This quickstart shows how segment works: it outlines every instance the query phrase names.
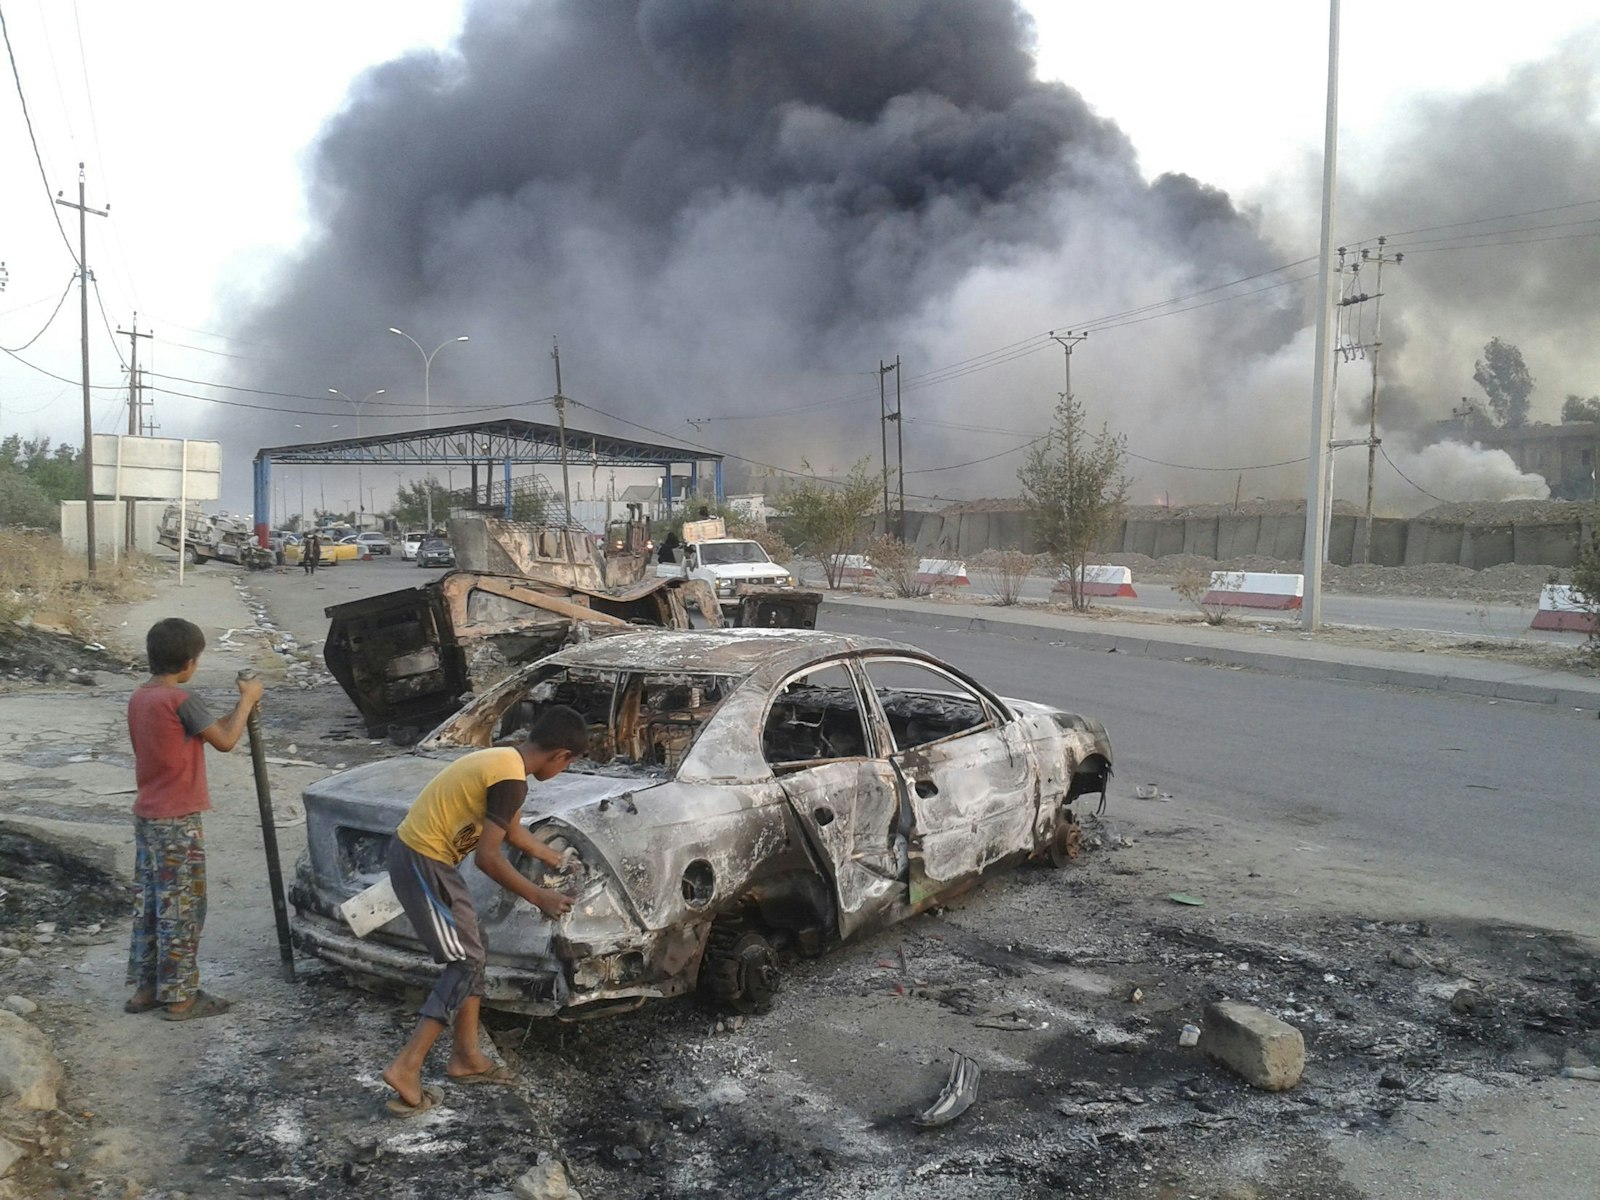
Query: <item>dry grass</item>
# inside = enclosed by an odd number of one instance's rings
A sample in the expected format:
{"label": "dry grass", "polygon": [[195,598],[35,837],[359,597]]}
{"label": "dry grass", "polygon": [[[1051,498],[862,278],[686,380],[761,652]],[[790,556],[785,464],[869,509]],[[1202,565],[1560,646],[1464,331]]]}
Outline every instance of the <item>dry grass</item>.
{"label": "dry grass", "polygon": [[1023,587],[1035,565],[1035,558],[1013,547],[997,552],[985,552],[990,556],[977,571],[978,582],[984,592],[1002,606],[1013,606],[1018,603]]}
{"label": "dry grass", "polygon": [[914,546],[901,542],[890,536],[879,536],[869,544],[867,556],[872,565],[875,579],[890,588],[895,596],[902,598],[916,598],[929,595],[933,589],[931,584],[919,580],[920,566],[920,553]]}
{"label": "dry grass", "polygon": [[98,562],[94,583],[87,582],[87,564],[82,557],[66,553],[57,534],[0,529],[0,622],[26,622],[40,628],[87,638],[98,632],[97,617],[107,604],[126,602],[149,595],[146,582],[155,562],[144,554],[123,555],[118,563]]}

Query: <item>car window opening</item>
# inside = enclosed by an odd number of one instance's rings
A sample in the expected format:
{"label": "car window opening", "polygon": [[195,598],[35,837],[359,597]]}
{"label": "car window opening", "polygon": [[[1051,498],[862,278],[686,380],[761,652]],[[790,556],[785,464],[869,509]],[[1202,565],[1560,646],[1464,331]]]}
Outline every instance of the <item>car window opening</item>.
{"label": "car window opening", "polygon": [[589,756],[568,768],[574,772],[601,775],[650,775],[666,778],[676,773],[701,731],[739,680],[725,676],[611,671],[588,668],[551,668],[551,673],[534,679],[523,696],[512,699],[500,721],[500,737],[511,737],[528,726],[543,708],[552,704],[567,705],[582,714],[590,729]]}
{"label": "car window opening", "polygon": [[958,680],[920,664],[901,661],[867,661],[864,666],[889,725],[897,748],[903,752],[983,727],[990,719],[987,707],[976,694],[965,689]]}
{"label": "car window opening", "polygon": [[812,762],[867,756],[869,750],[857,692],[847,672],[835,666],[797,678],[786,685],[774,700],[763,729],[763,755],[769,765],[791,769]]}

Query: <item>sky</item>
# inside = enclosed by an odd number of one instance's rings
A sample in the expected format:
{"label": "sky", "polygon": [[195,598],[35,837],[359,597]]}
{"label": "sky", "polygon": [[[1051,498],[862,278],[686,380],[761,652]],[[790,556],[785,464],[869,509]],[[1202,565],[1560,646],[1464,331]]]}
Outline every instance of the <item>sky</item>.
{"label": "sky", "polygon": [[[460,29],[463,6],[441,0],[350,0],[275,4],[269,21],[247,6],[176,0],[137,7],[109,0],[0,0],[47,184],[42,178],[14,87],[0,68],[0,255],[9,275],[0,299],[0,346],[15,348],[35,337],[72,280],[57,216],[76,244],[76,214],[48,203],[49,192],[76,194],[78,161],[86,163],[88,203],[111,214],[88,219],[95,430],[125,429],[127,339],[107,332],[137,322],[157,335],[139,343],[140,365],[180,380],[189,392],[225,395],[203,384],[237,378],[271,379],[278,346],[255,341],[236,316],[279,287],[289,262],[316,224],[305,185],[311,147],[364,71],[414,49],[447,47]],[[1033,3],[1038,75],[1067,83],[1131,139],[1145,180],[1176,171],[1225,190],[1282,245],[1314,251],[1327,49],[1327,7],[1311,2],[1223,0],[1208,6],[1153,0],[1136,5]],[[1430,104],[1496,85],[1600,28],[1589,3],[1456,4],[1445,22],[1431,0],[1344,0],[1341,83],[1340,182],[1354,193],[1373,190],[1396,145],[1425,134]],[[82,441],[76,291],[20,359],[0,355],[0,433]],[[154,411],[161,435],[221,437],[236,464],[254,452],[215,405],[163,394]],[[414,351],[395,340],[393,379],[326,372],[325,386],[355,394],[414,385]],[[350,435],[354,416],[282,418],[275,441]],[[1001,346],[1009,339],[957,296],[938,320],[968,322],[961,335],[975,346]],[[1309,346],[1294,363],[1274,365],[1283,387],[1310,386]],[[732,426],[713,426],[700,436],[722,448],[739,442]],[[1541,392],[1535,417],[1554,420],[1560,386]],[[1093,354],[1074,361],[1087,389],[1095,384]],[[245,500],[244,479],[226,487],[234,506]],[[961,496],[961,482],[941,478],[941,495]],[[310,386],[285,368],[286,392]],[[1034,326],[1060,317],[1041,302]],[[1470,376],[1441,387],[1471,391]]]}

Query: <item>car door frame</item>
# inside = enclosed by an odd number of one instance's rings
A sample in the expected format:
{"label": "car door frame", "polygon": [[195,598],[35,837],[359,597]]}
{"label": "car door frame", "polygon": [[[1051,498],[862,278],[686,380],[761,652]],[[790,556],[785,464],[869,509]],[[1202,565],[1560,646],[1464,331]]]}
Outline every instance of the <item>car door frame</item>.
{"label": "car door frame", "polygon": [[[1017,727],[1018,717],[997,696],[958,670],[939,661],[899,650],[858,654],[862,689],[875,709],[908,816],[909,902],[917,910],[964,886],[997,861],[1032,849],[1040,783],[1034,761]],[[929,670],[974,695],[985,711],[983,724],[902,751],[896,741],[867,669],[871,663],[901,663]]]}
{"label": "car door frame", "polygon": [[[782,677],[769,693],[760,718],[763,758],[831,884],[836,931],[841,940],[904,916],[908,905],[907,831],[909,820],[906,792],[886,752],[891,743],[881,713],[868,692],[854,652],[846,652],[800,667]],[[842,667],[850,680],[866,745],[864,755],[810,761],[808,765],[773,764],[765,759],[765,728],[778,697],[794,682],[819,672]],[[864,840],[882,837],[884,853],[860,854],[858,848]],[[852,800],[848,809],[840,803],[841,796]],[[870,803],[861,801],[870,792]]]}

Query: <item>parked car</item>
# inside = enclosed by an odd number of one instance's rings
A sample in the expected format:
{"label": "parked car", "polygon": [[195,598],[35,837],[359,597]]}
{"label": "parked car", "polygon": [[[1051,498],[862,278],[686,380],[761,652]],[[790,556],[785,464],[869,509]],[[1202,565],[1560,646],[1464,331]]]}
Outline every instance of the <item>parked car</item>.
{"label": "parked car", "polygon": [[413,561],[424,539],[424,534],[418,531],[410,531],[403,534],[400,540],[400,556],[403,561]]}
{"label": "parked car", "polygon": [[422,568],[453,567],[456,561],[451,543],[444,539],[434,538],[423,542],[417,553],[417,565]]}
{"label": "parked car", "polygon": [[356,535],[352,534],[339,539],[327,541],[325,545],[330,546],[335,552],[336,558],[340,561],[349,561],[361,558],[365,551],[358,541]]}
{"label": "parked car", "polygon": [[291,894],[298,945],[355,975],[425,987],[437,970],[402,914],[361,940],[341,921],[339,904],[381,880],[389,838],[415,797],[446,761],[525,727],[546,704],[572,705],[590,722],[590,756],[556,779],[531,787],[521,818],[537,837],[558,850],[576,849],[582,869],[561,875],[512,851],[518,871],[575,896],[573,911],[553,923],[482,875],[471,858],[462,864],[489,949],[485,1004],[529,1014],[590,1015],[701,989],[717,1003],[753,1012],[769,1007],[779,986],[782,952],[811,953],[920,913],[998,868],[1033,857],[1061,865],[1077,848],[1076,800],[1097,793],[1103,809],[1113,753],[1102,723],[1040,704],[1000,698],[963,673],[911,645],[808,630],[647,631],[599,638],[528,665],[474,699],[409,752],[317,781],[304,792],[308,839]]}
{"label": "parked car", "polygon": [[357,543],[372,555],[390,555],[392,551],[392,545],[385,534],[375,531],[366,531],[356,535]]}

